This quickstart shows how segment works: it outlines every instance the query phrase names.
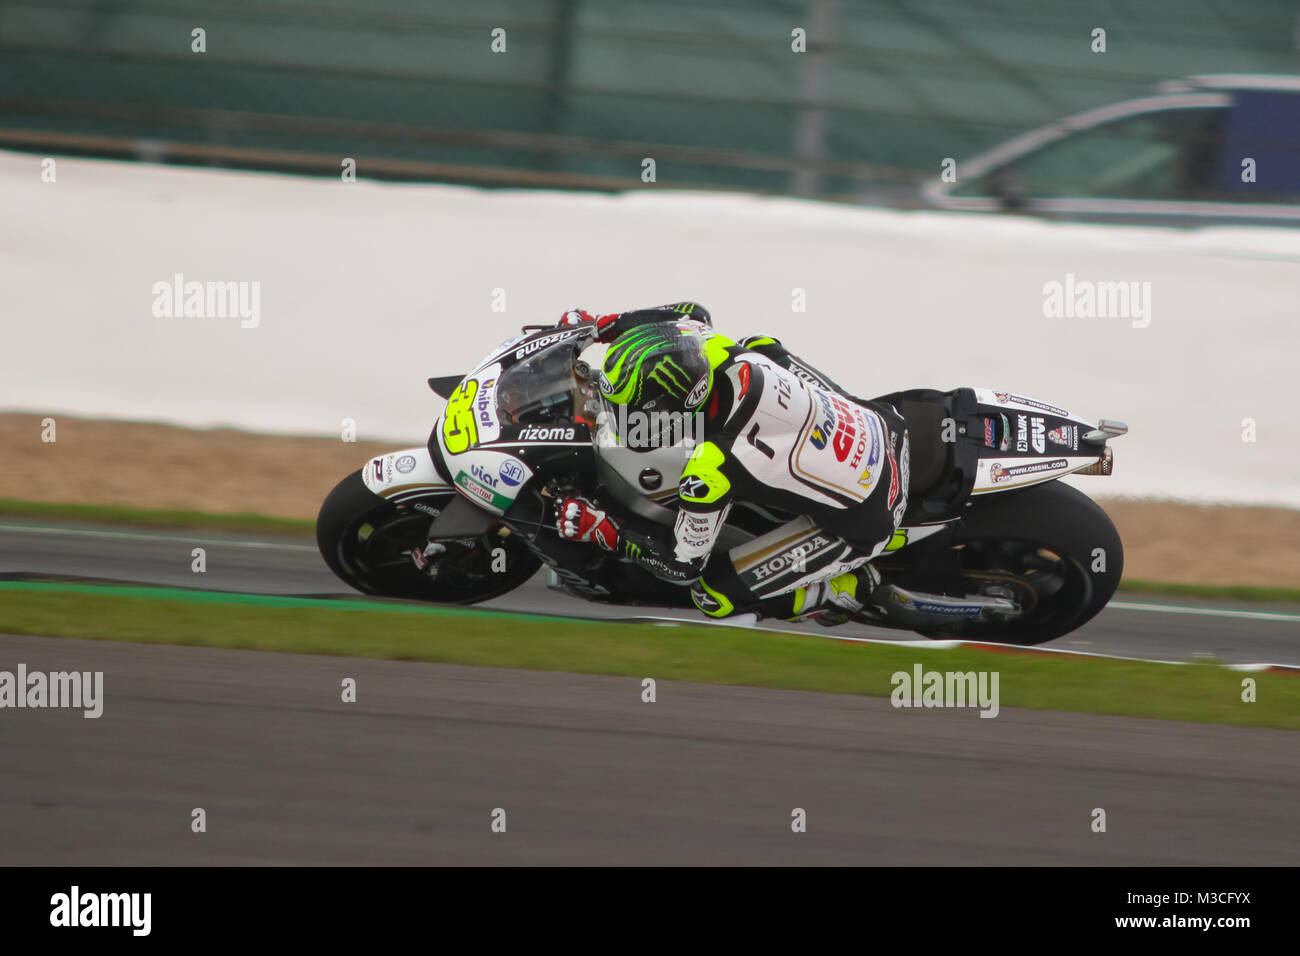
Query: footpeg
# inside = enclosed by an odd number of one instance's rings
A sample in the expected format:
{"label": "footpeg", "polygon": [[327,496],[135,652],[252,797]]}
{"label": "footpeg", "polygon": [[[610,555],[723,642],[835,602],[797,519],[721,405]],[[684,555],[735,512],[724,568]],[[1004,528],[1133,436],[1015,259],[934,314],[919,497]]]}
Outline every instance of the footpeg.
{"label": "footpeg", "polygon": [[431,566],[431,559],[445,553],[447,549],[443,543],[430,541],[423,549],[418,547],[410,549],[409,554],[415,567],[431,577],[437,576],[437,566]]}
{"label": "footpeg", "polygon": [[1127,433],[1128,427],[1125,423],[1104,419],[1100,419],[1097,429],[1091,430],[1081,436],[1082,441],[1091,444],[1104,444],[1108,439],[1122,436]]}

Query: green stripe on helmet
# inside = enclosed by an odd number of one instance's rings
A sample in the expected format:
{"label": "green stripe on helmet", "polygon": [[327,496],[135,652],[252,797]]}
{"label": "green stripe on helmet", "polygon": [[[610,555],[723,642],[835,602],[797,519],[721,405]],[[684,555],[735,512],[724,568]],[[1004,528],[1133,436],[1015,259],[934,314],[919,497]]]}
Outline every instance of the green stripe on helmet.
{"label": "green stripe on helmet", "polygon": [[608,351],[602,366],[601,390],[607,400],[615,404],[632,404],[640,401],[646,380],[654,381],[668,394],[684,400],[692,386],[688,373],[672,356],[680,346],[682,333],[674,327],[670,330],[651,327],[644,327],[628,333],[615,342]]}
{"label": "green stripe on helmet", "polygon": [[602,370],[601,390],[610,401],[616,404],[627,404],[639,398],[643,376],[639,374],[648,357],[671,345],[672,340],[657,329],[644,328],[635,330],[615,343],[607,353]]}

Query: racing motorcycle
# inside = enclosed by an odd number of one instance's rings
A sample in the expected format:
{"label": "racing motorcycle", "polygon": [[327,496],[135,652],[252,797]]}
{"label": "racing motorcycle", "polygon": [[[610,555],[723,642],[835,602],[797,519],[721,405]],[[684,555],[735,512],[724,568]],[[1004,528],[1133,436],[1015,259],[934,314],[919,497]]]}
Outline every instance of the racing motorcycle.
{"label": "racing motorcycle", "polygon": [[[591,327],[525,326],[521,335],[504,342],[467,375],[429,379],[429,387],[447,401],[426,445],[377,456],[340,482],[323,502],[317,521],[317,542],[325,562],[342,581],[366,594],[460,604],[480,603],[514,590],[547,565],[551,586],[580,598],[629,605],[691,607],[689,588],[671,584],[594,546],[565,541],[555,529],[555,508],[567,496],[584,495],[616,514],[630,512],[672,526],[678,479],[692,445],[690,436],[658,448],[634,449],[614,439],[596,387],[601,345],[591,344]],[[911,450],[907,505],[901,526],[873,565],[883,577],[870,606],[853,618],[863,624],[915,631],[926,636],[1037,645],[1077,629],[1101,610],[1115,592],[1124,567],[1121,540],[1106,513],[1086,495],[1056,479],[1069,475],[1110,475],[1114,461],[1108,441],[1128,431],[1124,424],[1103,419],[1094,424],[1051,404],[1008,391],[964,387],[950,390],[909,389],[876,398],[894,405],[906,421]],[[716,550],[727,551],[798,516],[738,501],[729,513]]]}

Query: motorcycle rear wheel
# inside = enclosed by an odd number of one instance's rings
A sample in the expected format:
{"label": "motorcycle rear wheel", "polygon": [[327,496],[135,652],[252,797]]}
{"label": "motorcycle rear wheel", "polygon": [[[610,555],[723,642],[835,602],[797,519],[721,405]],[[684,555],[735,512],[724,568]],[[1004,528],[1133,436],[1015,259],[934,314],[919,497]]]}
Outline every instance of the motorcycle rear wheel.
{"label": "motorcycle rear wheel", "polygon": [[1117,531],[1105,511],[1083,493],[1056,480],[1016,492],[1002,493],[978,501],[954,528],[950,538],[971,593],[1010,594],[1024,607],[1016,618],[957,621],[919,632],[929,638],[978,640],[1025,645],[1042,644],[1078,629],[1103,609],[1115,593],[1123,572],[1123,547]]}

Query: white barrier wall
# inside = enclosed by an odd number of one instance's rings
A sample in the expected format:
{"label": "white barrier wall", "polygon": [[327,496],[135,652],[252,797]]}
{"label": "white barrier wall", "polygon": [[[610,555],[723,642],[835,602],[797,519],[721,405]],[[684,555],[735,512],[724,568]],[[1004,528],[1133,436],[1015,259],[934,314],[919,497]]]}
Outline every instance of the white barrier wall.
{"label": "white barrier wall", "polygon": [[[310,434],[339,434],[343,418],[356,419],[359,437],[422,442],[441,403],[425,386],[427,376],[460,372],[522,324],[551,321],[572,304],[606,312],[693,297],[712,309],[718,328],[735,335],[768,332],[861,395],[917,386],[987,385],[1047,400],[1088,416],[1127,420],[1132,432],[1116,442],[1116,475],[1077,481],[1093,493],[1300,506],[1300,438],[1296,363],[1300,353],[1300,231],[1248,229],[1184,232],[872,210],[726,195],[673,194],[659,189],[614,196],[344,182],[58,158],[53,183],[42,181],[41,157],[0,152],[0,408]],[[155,284],[185,281],[260,283],[258,320],[155,316]],[[1084,282],[1149,282],[1150,314],[1134,318],[1045,317],[1044,286]]]}

